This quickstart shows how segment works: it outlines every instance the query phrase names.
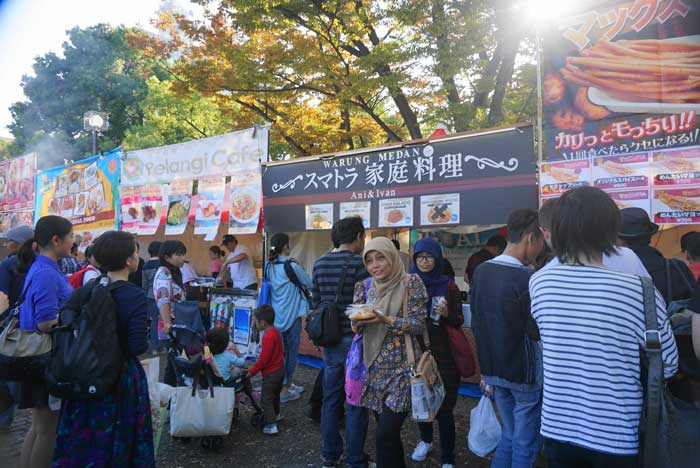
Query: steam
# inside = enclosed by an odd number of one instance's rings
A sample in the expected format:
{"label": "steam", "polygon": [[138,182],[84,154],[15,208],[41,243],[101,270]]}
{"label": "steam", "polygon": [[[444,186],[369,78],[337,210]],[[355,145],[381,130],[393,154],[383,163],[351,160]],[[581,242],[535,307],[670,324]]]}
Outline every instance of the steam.
{"label": "steam", "polygon": [[60,137],[52,135],[45,135],[35,139],[25,152],[25,154],[35,152],[37,155],[37,170],[43,171],[59,165],[63,165],[68,161],[74,159],[78,159],[75,153],[75,149],[66,144]]}

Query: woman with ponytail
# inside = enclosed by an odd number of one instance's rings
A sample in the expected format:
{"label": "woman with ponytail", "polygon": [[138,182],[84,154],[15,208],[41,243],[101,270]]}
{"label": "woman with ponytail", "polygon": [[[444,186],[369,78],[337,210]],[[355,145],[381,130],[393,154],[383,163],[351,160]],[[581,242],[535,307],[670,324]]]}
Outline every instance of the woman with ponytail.
{"label": "woman with ponytail", "polygon": [[[22,330],[50,333],[57,322],[58,313],[72,292],[68,279],[61,271],[58,264],[59,259],[70,255],[73,243],[72,236],[72,224],[67,219],[57,216],[45,216],[36,223],[34,237],[23,244],[18,253],[18,270],[27,272],[19,316],[19,325]],[[58,408],[54,411],[50,408],[47,386],[44,381],[21,382],[19,409],[32,408],[32,424],[23,444],[20,460],[20,468],[48,468],[51,464],[56,435],[56,430],[59,413]]]}
{"label": "woman with ponytail", "polygon": [[309,306],[306,293],[312,286],[312,282],[302,266],[289,257],[290,252],[289,237],[286,233],[277,233],[271,237],[268,262],[265,268],[264,275],[270,286],[271,292],[271,304],[275,311],[275,328],[281,333],[284,347],[285,369],[285,380],[281,396],[281,402],[297,400],[304,388],[293,385],[294,373],[297,367],[302,327],[301,320],[308,314]]}

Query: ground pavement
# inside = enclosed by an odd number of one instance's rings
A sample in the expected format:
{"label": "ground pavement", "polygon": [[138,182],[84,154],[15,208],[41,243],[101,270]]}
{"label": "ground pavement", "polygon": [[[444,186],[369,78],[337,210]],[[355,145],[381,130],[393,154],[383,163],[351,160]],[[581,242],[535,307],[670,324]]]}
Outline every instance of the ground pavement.
{"label": "ground pavement", "polygon": [[[157,458],[157,466],[164,468],[220,468],[225,467],[248,468],[313,468],[321,466],[320,452],[321,438],[319,426],[304,416],[303,412],[308,394],[318,370],[300,366],[295,381],[307,389],[300,400],[283,405],[282,413],[286,419],[280,423],[280,434],[276,436],[266,436],[254,429],[249,422],[251,411],[248,407],[242,407],[240,420],[234,424],[230,435],[224,439],[223,447],[216,453],[210,453],[203,450],[196,440],[186,445],[172,440],[165,428]],[[477,404],[478,400],[469,398],[459,397],[455,411],[457,427],[457,445],[456,449],[457,467],[486,468],[491,461],[477,457],[468,450],[466,441],[469,411]],[[4,468],[16,468],[22,440],[29,427],[29,411],[19,411],[10,432],[0,432],[0,465]],[[438,442],[439,432],[435,427],[436,447],[426,462],[418,464],[410,461],[410,456],[418,438],[417,427],[413,423],[406,421],[402,436],[411,468],[423,467],[427,468],[440,467]],[[366,448],[371,455],[374,451],[374,422],[371,421]]]}

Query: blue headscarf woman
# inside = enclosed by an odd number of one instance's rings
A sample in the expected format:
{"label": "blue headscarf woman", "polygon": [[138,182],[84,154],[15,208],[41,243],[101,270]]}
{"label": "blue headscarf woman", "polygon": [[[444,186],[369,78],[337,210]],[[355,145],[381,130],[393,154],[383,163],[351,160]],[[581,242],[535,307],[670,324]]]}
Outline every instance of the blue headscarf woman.
{"label": "blue headscarf woman", "polygon": [[[439,243],[431,238],[424,238],[415,243],[412,272],[418,274],[425,285],[429,296],[427,326],[432,352],[437,362],[446,391],[446,395],[437,416],[440,433],[442,468],[452,468],[455,461],[454,449],[455,445],[455,427],[453,411],[456,403],[457,392],[461,377],[457,368],[450,348],[447,327],[461,327],[464,320],[459,289],[453,280],[444,274],[444,258]],[[416,461],[424,461],[433,447],[433,423],[419,423],[420,440],[411,458]]]}

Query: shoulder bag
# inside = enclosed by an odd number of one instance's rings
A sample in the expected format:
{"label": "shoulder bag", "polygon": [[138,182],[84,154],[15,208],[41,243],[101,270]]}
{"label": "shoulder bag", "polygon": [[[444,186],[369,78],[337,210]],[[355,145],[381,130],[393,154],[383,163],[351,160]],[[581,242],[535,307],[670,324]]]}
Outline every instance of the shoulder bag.
{"label": "shoulder bag", "polygon": [[[440,375],[438,366],[430,350],[429,338],[426,330],[424,338],[427,349],[422,353],[418,362],[416,362],[411,336],[407,334],[404,335],[407,351],[409,365],[411,369],[411,418],[418,422],[431,422],[435,419],[445,397],[445,389]],[[404,318],[408,318],[408,298],[409,290],[407,286],[404,297],[403,312]]]}
{"label": "shoulder bag", "polygon": [[642,419],[640,425],[640,432],[642,467],[647,468],[660,468],[664,467],[689,468],[697,466],[697,444],[700,439],[700,409],[673,396],[666,387],[663,372],[661,337],[658,329],[654,286],[650,278],[641,278],[643,288],[645,325],[643,361],[646,371],[645,398]]}
{"label": "shoulder bag", "polygon": [[322,301],[317,309],[312,310],[307,319],[305,329],[310,339],[314,345],[324,347],[334,346],[340,342],[341,338],[340,315],[344,313],[344,308],[338,304],[344,287],[348,268],[350,263],[348,260],[344,265],[333,302],[326,301]]}

